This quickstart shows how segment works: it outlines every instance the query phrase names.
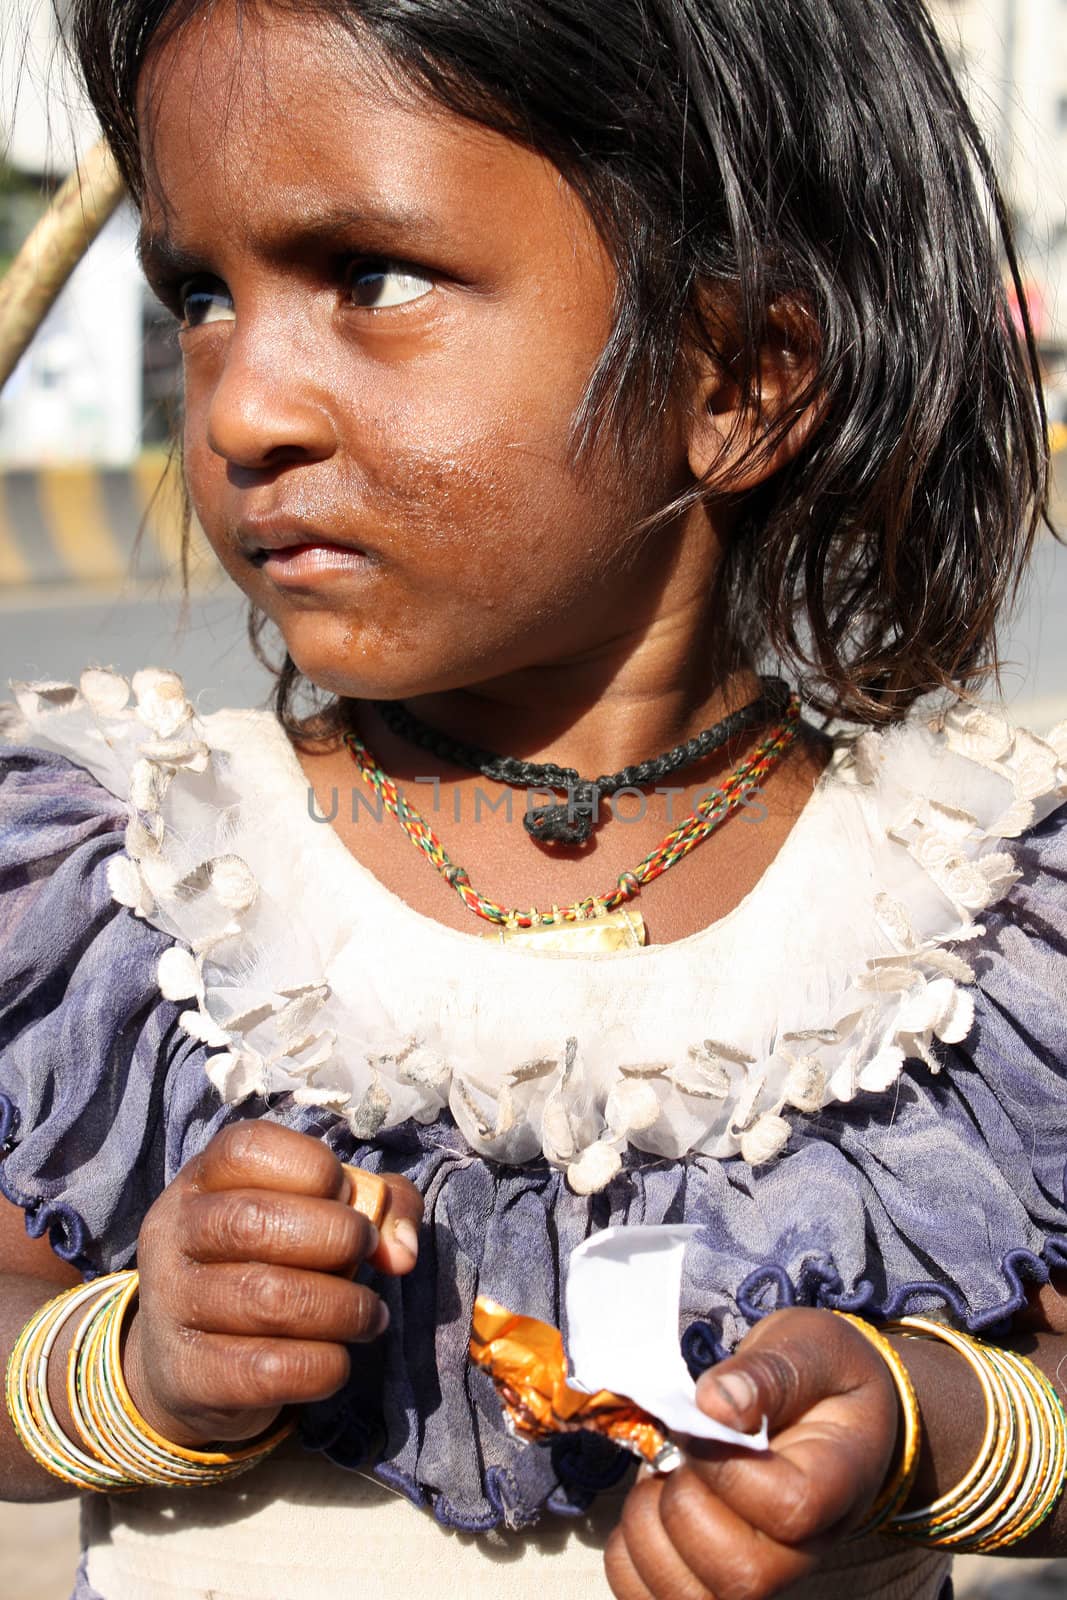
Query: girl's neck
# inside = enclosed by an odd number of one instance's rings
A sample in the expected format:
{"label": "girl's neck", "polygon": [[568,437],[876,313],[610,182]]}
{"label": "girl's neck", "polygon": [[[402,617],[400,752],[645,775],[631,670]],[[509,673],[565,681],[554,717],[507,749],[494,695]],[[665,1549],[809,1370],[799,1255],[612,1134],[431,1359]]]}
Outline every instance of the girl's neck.
{"label": "girl's neck", "polygon": [[464,741],[532,762],[557,762],[591,778],[655,756],[717,722],[760,695],[760,683],[752,667],[714,658],[708,647],[661,624],[634,649],[607,648],[580,660],[544,664],[471,688],[407,698],[405,704],[428,724]]}

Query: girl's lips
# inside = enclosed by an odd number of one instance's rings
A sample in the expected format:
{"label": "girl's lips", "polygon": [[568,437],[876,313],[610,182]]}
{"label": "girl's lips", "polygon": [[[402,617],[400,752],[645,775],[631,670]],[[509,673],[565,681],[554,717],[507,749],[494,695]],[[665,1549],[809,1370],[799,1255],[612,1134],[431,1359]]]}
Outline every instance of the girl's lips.
{"label": "girl's lips", "polygon": [[343,574],[358,574],[366,571],[369,564],[367,555],[350,547],[326,544],[303,544],[262,551],[256,564],[276,582],[283,584],[305,583],[320,578],[334,578]]}

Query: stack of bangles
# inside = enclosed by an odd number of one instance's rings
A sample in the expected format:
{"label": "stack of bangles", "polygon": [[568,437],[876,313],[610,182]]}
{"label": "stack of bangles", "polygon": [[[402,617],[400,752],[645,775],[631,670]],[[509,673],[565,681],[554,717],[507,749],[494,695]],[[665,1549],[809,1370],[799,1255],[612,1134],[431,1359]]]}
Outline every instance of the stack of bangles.
{"label": "stack of bangles", "polygon": [[[137,1412],[124,1379],[121,1364],[123,1324],[138,1291],[138,1272],[124,1270],[68,1290],[37,1310],[20,1334],[7,1365],[5,1391],[8,1410],[16,1433],[30,1455],[46,1470],[79,1490],[116,1493],[152,1486],[205,1485],[229,1479],[256,1466],[294,1429],[290,1422],[267,1438],[235,1450],[189,1450],[164,1440]],[[76,1443],[62,1430],[48,1396],[48,1361],[61,1331],[75,1315],[84,1310],[69,1352],[66,1387],[68,1407],[80,1440]]]}
{"label": "stack of bangles", "polygon": [[[851,1537],[860,1539],[877,1530],[922,1544],[961,1552],[988,1554],[1008,1548],[1033,1534],[1053,1511],[1063,1490],[1067,1468],[1067,1415],[1053,1384],[1034,1364],[1022,1356],[955,1331],[941,1323],[918,1317],[906,1317],[877,1330],[857,1317],[839,1312],[876,1346],[891,1370],[900,1400],[903,1426],[894,1469],[865,1522]],[[886,1334],[945,1342],[963,1357],[977,1377],[986,1405],[985,1429],[978,1455],[960,1481],[930,1505],[904,1510],[915,1486],[921,1446],[919,1406],[904,1362]]]}

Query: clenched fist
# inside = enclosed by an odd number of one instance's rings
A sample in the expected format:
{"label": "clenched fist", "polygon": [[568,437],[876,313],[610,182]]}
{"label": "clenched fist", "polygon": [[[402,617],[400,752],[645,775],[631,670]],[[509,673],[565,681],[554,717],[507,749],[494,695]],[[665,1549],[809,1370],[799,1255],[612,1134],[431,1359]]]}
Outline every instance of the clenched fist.
{"label": "clenched fist", "polygon": [[380,1231],[349,1204],[351,1183],[337,1157],[321,1141],[268,1122],[249,1121],[227,1126],[181,1172],[147,1213],[138,1242],[139,1300],[123,1354],[123,1369],[134,1401],[149,1424],[175,1444],[190,1447],[250,1439],[269,1427],[283,1407],[323,1399],[341,1388],[349,1376],[349,1344],[374,1340],[388,1325],[387,1307],[372,1290],[351,1280],[364,1260],[392,1276],[411,1271],[417,1256],[422,1199],[406,1179],[389,1176]]}

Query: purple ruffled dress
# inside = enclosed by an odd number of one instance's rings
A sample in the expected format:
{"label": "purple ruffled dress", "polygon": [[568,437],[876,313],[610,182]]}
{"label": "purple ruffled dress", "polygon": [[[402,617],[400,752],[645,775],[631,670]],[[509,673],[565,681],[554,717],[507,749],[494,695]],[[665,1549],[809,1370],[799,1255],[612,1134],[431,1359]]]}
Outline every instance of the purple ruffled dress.
{"label": "purple ruffled dress", "polygon": [[[0,751],[0,1189],[26,1213],[27,1229],[88,1275],[132,1264],[141,1220],[158,1193],[227,1121],[264,1117],[325,1139],[344,1161],[408,1176],[426,1198],[420,1262],[411,1277],[377,1283],[392,1312],[389,1332],[343,1393],[302,1413],[302,1442],[344,1468],[364,1467],[454,1529],[521,1528],[548,1510],[574,1516],[625,1473],[629,1459],[591,1436],[567,1436],[552,1448],[522,1446],[507,1433],[489,1381],[466,1360],[473,1302],[478,1292],[558,1323],[562,1272],[573,1246],[607,1224],[696,1222],[703,1230],[687,1254],[680,1336],[694,1372],[719,1358],[759,1316],[791,1304],[844,1308],[877,1318],[941,1306],[966,1329],[996,1332],[1023,1303],[1026,1286],[1067,1262],[1067,793],[1056,753],[1035,819],[1003,838],[990,831],[969,864],[986,857],[989,900],[965,935],[968,975],[951,970],[956,946],[901,926],[883,896],[876,906],[890,943],[867,960],[873,1017],[843,1093],[839,1053],[812,1091],[813,1058],[792,1043],[790,1089],[764,1103],[761,1138],[782,1121],[788,1142],[767,1158],[758,1140],[729,1154],[658,1154],[654,1125],[619,1138],[610,1092],[593,1141],[619,1150],[618,1170],[599,1186],[574,1182],[574,1166],[542,1150],[513,1162],[473,1147],[501,1134],[501,1120],[469,1132],[470,1094],[440,1098],[361,1137],[360,1113],[269,1079],[224,1096],[207,1067],[223,1038],[190,1021],[189,998],[163,998],[160,958],[180,945],[162,913],[128,903],[115,858],[137,854],[129,824],[147,810],[94,760],[66,755],[55,725],[28,721]],[[898,1008],[888,1028],[879,981],[909,959],[918,971],[920,948],[940,951],[922,981],[941,1007],[910,1023]],[[901,879],[922,856],[937,881],[929,830],[901,856]],[[738,1099],[730,1124],[739,1142],[759,1119]],[[221,961],[194,1000],[203,1016],[220,981]],[[765,951],[767,1007],[776,996],[775,944]],[[773,1025],[773,1047],[806,1031]],[[796,858],[815,843],[810,834],[786,844]],[[918,980],[897,979],[914,1010]],[[880,745],[865,780],[876,793]],[[800,1058],[810,1110],[795,1085]],[[222,768],[238,791],[240,765]],[[903,1069],[885,1069],[895,1050]]]}

